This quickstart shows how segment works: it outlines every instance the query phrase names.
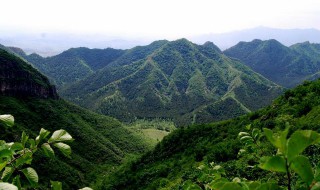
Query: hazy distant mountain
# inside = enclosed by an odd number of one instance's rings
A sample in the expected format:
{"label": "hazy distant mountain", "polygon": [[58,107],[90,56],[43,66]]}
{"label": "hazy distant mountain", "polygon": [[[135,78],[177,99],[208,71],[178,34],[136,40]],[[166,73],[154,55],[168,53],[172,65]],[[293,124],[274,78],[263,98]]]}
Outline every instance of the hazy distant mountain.
{"label": "hazy distant mountain", "polygon": [[144,39],[132,39],[124,37],[111,36],[100,34],[83,34],[61,33],[43,32],[45,33],[25,33],[21,32],[9,31],[5,32],[0,30],[0,44],[7,46],[21,47],[27,54],[36,53],[44,57],[56,55],[68,49],[75,47],[79,47],[98,48],[102,49],[106,48],[127,49],[134,47],[138,45],[144,45],[148,44],[152,40]]}
{"label": "hazy distant mountain", "polygon": [[241,42],[223,52],[227,55],[239,59],[254,70],[264,76],[268,79],[280,85],[287,87],[293,87],[308,79],[315,79],[318,74],[317,74],[320,70],[320,44],[312,44],[308,42],[300,43],[287,47],[275,40],[268,40],[264,41],[260,40],[254,40],[250,42]]}
{"label": "hazy distant mountain", "polygon": [[302,42],[309,41],[313,43],[320,43],[320,31],[315,29],[280,29],[264,27],[258,27],[256,28],[248,29],[225,33],[217,34],[210,34],[195,36],[190,38],[193,42],[201,44],[207,41],[211,41],[215,43],[219,47],[222,49],[226,49],[236,44],[241,41],[245,41],[249,42],[255,39],[267,40],[271,39],[275,39],[283,44],[287,46],[293,45],[293,44]]}
{"label": "hazy distant mountain", "polygon": [[[22,48],[27,54],[36,53],[44,57],[56,55],[68,49],[75,47],[79,47],[98,48],[103,49],[108,47],[118,49],[129,49],[139,45],[146,45],[157,39],[153,38],[139,38],[123,36],[112,36],[105,34],[83,34],[61,33],[46,32],[38,33],[34,33],[19,31],[6,31],[0,29],[0,44],[7,46],[13,46]],[[189,37],[187,38],[195,43],[202,44],[208,41],[214,42],[220,49],[226,49],[236,44],[241,41],[251,41],[254,39],[263,39],[261,40],[275,39],[288,46],[297,43],[308,41],[315,43],[320,43],[320,31],[315,29],[279,29],[263,27],[258,27],[256,28],[218,34],[213,33]]]}
{"label": "hazy distant mountain", "polygon": [[72,48],[61,53],[55,56],[49,57],[44,58],[37,54],[26,55],[26,54],[22,49],[14,47],[7,47],[3,48],[6,49],[17,54],[29,62],[40,71],[47,76],[57,85],[58,89],[62,88],[64,86],[82,79],[88,76],[93,73],[97,70],[102,68],[112,62],[125,53],[125,50],[121,50],[109,48],[105,49],[91,49],[82,47],[80,48]]}
{"label": "hazy distant mountain", "polygon": [[282,91],[282,88],[260,76],[239,62],[223,55],[217,46],[209,42],[202,45],[196,45],[185,39],[174,41],[157,41],[147,46],[140,46],[129,50],[116,60],[97,72],[62,91],[63,96],[79,104],[104,114],[114,116],[122,120],[130,120],[136,118],[170,118],[179,124],[189,124],[193,122],[199,123],[230,118],[265,106]]}

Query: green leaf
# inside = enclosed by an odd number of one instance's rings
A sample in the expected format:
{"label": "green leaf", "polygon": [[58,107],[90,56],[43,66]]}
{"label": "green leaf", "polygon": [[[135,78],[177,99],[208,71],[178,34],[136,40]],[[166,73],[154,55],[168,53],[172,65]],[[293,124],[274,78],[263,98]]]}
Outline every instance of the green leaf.
{"label": "green leaf", "polygon": [[15,143],[11,145],[10,150],[12,151],[14,151],[19,150],[17,151],[22,150],[23,150],[24,146],[23,147],[22,143],[16,142]]}
{"label": "green leaf", "polygon": [[270,171],[281,172],[286,172],[286,163],[284,158],[280,156],[273,156],[271,157],[262,157],[260,161],[259,167],[262,169]]}
{"label": "green leaf", "polygon": [[49,143],[56,142],[71,141],[73,140],[72,136],[67,132],[64,130],[60,129],[60,130],[55,131],[52,135],[48,141]]}
{"label": "green leaf", "polygon": [[254,190],[283,190],[285,189],[280,187],[275,183],[262,183],[259,187]]}
{"label": "green leaf", "polygon": [[37,173],[33,168],[29,167],[21,170],[25,176],[28,180],[32,187],[35,187],[38,183],[38,177]]}
{"label": "green leaf", "polygon": [[14,171],[14,168],[10,167],[5,167],[5,171],[4,169],[1,179],[5,182],[9,182],[7,181],[9,180],[11,176]]}
{"label": "green leaf", "polygon": [[44,154],[48,157],[53,158],[54,156],[54,151],[48,143],[43,143],[41,147],[44,152]]}
{"label": "green leaf", "polygon": [[182,187],[183,190],[202,190],[201,187],[200,187],[196,184],[195,184],[190,180],[186,180],[188,181],[185,181]]}
{"label": "green leaf", "polygon": [[15,165],[17,167],[24,164],[31,164],[32,160],[32,157],[33,153],[31,152],[26,152],[24,155],[17,159],[16,158]]}
{"label": "green leaf", "polygon": [[21,185],[20,176],[18,175],[12,180],[12,184],[18,187],[19,190],[23,189],[21,187]]}
{"label": "green leaf", "polygon": [[258,140],[260,136],[260,130],[256,128],[255,127],[252,131],[252,136],[254,140]]}
{"label": "green leaf", "polygon": [[50,181],[51,185],[51,189],[54,190],[62,190],[62,183],[58,181]]}
{"label": "green leaf", "polygon": [[220,188],[218,189],[221,190],[243,190],[243,188],[238,184],[240,183],[232,182],[228,182],[226,183]]}
{"label": "green leaf", "polygon": [[314,131],[310,130],[300,130],[294,132],[289,139],[288,142],[287,159],[288,157],[289,162],[293,159],[299,154],[303,152],[307,147],[313,144],[319,143],[320,141],[320,134]]}
{"label": "green leaf", "polygon": [[262,184],[260,182],[256,181],[248,181],[250,182],[246,182],[247,186],[248,186],[249,190],[255,190]]}
{"label": "green leaf", "polygon": [[41,128],[39,135],[36,137],[36,144],[37,146],[40,142],[41,141],[47,137],[50,133],[50,132],[45,129]]}
{"label": "green leaf", "polygon": [[298,156],[296,156],[295,159],[292,160],[290,167],[300,176],[302,180],[308,184],[308,186],[311,184],[314,178],[313,171],[312,172],[312,167],[307,157],[300,155]]}
{"label": "green leaf", "polygon": [[1,156],[0,159],[0,173],[4,167],[5,169],[5,167],[7,164],[7,160],[2,160]]}
{"label": "green leaf", "polygon": [[6,126],[11,127],[14,125],[14,117],[12,115],[8,114],[4,115],[0,115],[0,122],[4,123]]}
{"label": "green leaf", "polygon": [[287,135],[289,131],[289,127],[288,126],[285,130],[279,133],[273,133],[272,130],[266,128],[262,129],[264,130],[264,133],[269,141],[277,148],[283,153],[285,153],[287,148]]}
{"label": "green leaf", "polygon": [[240,138],[240,141],[247,144],[252,144],[254,141],[252,137],[250,136],[244,136]]}
{"label": "green leaf", "polygon": [[71,153],[71,149],[70,146],[64,143],[55,143],[54,146],[58,148],[65,156],[69,157]]}
{"label": "green leaf", "polygon": [[230,182],[225,178],[221,178],[217,180],[214,180],[208,184],[207,183],[208,187],[210,187],[212,189],[220,189],[224,184]]}
{"label": "green leaf", "polygon": [[23,130],[21,137],[21,143],[24,148],[25,146],[25,145],[29,137],[30,136],[26,135],[26,134]]}
{"label": "green leaf", "polygon": [[18,190],[18,188],[16,186],[9,183],[4,182],[0,182],[0,190]]}
{"label": "green leaf", "polygon": [[240,138],[244,136],[250,136],[250,134],[246,132],[240,132],[238,135]]}
{"label": "green leaf", "polygon": [[30,149],[32,149],[36,147],[35,140],[34,139],[30,139],[28,140],[30,144]]}

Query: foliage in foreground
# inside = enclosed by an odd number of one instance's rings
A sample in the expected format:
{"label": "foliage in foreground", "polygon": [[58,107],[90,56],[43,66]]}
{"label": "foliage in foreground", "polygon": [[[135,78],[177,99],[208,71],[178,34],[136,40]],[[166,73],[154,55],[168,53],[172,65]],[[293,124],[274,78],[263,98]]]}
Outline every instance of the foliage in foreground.
{"label": "foliage in foreground", "polygon": [[[34,139],[30,138],[25,132],[22,132],[21,138],[20,142],[12,142],[8,143],[0,139],[0,172],[1,176],[0,185],[0,189],[13,190],[19,190],[23,189],[34,188],[38,186],[39,178],[37,172],[33,168],[28,166],[32,163],[34,154],[39,150],[42,150],[46,157],[53,158],[55,155],[54,151],[52,147],[59,149],[65,156],[70,157],[71,153],[71,147],[65,142],[70,142],[74,140],[69,133],[62,129],[53,132],[50,138],[48,138],[50,132],[42,128],[41,129],[39,135]],[[6,114],[8,115],[0,115],[0,124],[5,127],[12,127],[14,124],[14,116]],[[57,181],[50,181],[52,190],[62,190],[62,183]]]}
{"label": "foliage in foreground", "polygon": [[[252,154],[247,151],[241,157],[237,154],[243,148],[237,135],[242,131],[246,131],[246,126],[250,124],[256,129],[262,131],[264,128],[272,130],[274,134],[285,130],[287,123],[291,126],[287,136],[291,138],[294,131],[303,130],[312,130],[319,133],[320,117],[320,80],[312,82],[306,82],[295,89],[289,90],[276,100],[268,107],[256,112],[230,120],[216,123],[197,125],[182,128],[174,131],[163,139],[155,148],[154,150],[146,154],[136,161],[123,167],[105,179],[103,184],[102,189],[177,189],[181,189],[184,183],[191,182],[197,184],[198,176],[202,174],[201,170],[196,169],[203,165],[207,166],[213,162],[223,167],[227,175],[228,180],[232,181],[234,177],[240,177],[249,181],[258,181],[266,182],[270,179],[274,179],[280,186],[286,187],[286,172],[269,172],[257,166],[260,164],[260,157],[265,156],[278,155],[272,143],[268,141],[266,136],[261,136],[261,142],[258,154]],[[310,145],[303,153],[310,161],[314,172],[319,160],[320,148],[316,145]],[[296,184],[298,174],[292,176],[292,183]],[[286,155],[283,153],[284,160]]]}
{"label": "foliage in foreground", "polygon": [[[270,190],[283,189],[316,190],[320,189],[320,162],[316,164],[310,162],[309,158],[301,153],[305,151],[310,145],[317,145],[320,141],[320,134],[311,130],[296,130],[288,139],[289,127],[278,133],[273,133],[271,129],[263,128],[264,133],[262,134],[260,130],[256,128],[252,129],[252,133],[242,132],[239,133],[240,140],[246,147],[238,152],[243,155],[246,152],[260,158],[259,165],[254,167],[258,167],[265,170],[277,173],[282,173],[286,175],[283,186],[278,184],[280,183],[274,178],[269,179],[266,181],[251,181],[244,178],[242,179],[237,177],[229,181],[223,168],[219,165],[212,163],[208,166],[203,166],[198,168],[202,171],[196,180],[197,184],[188,181],[184,182],[183,187],[185,189],[189,189],[224,190]],[[264,152],[261,151],[261,144],[260,139],[264,136],[277,150],[274,155],[263,156]]]}

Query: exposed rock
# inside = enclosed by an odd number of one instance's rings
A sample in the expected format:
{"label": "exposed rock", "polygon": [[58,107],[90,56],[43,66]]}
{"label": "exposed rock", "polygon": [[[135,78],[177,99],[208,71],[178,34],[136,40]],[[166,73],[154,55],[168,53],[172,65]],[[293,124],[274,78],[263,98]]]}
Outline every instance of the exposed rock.
{"label": "exposed rock", "polygon": [[54,99],[58,99],[59,97],[54,86],[50,84],[47,78],[40,73],[30,65],[21,59],[3,50],[0,50],[0,94],[10,96],[29,97],[50,98]]}

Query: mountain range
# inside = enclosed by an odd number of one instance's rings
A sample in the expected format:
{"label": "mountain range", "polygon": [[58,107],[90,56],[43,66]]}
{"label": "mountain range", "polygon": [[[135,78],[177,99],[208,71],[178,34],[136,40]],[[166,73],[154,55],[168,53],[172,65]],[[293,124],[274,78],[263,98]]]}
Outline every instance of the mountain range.
{"label": "mountain range", "polygon": [[[280,185],[285,177],[281,174],[269,173],[251,165],[256,165],[260,159],[249,153],[246,160],[237,154],[243,146],[237,137],[240,132],[252,129],[259,130],[267,128],[277,132],[290,126],[289,134],[298,129],[307,129],[318,130],[320,105],[320,80],[301,82],[306,79],[314,80],[318,77],[319,45],[307,42],[295,44],[288,47],[275,40],[241,42],[228,50],[222,51],[214,44],[210,42],[198,45],[185,39],[172,41],[160,40],[145,46],[138,46],[128,50],[73,48],[55,56],[45,58],[36,54],[27,55],[21,48],[0,46],[0,113],[14,114],[16,126],[1,132],[0,139],[11,141],[24,131],[35,138],[42,127],[50,131],[61,129],[67,130],[75,140],[71,145],[72,151],[72,159],[67,159],[58,153],[53,160],[40,155],[35,156],[32,167],[36,169],[40,177],[40,189],[48,189],[50,180],[62,180],[64,189],[77,189],[88,185],[96,189],[188,189],[187,184],[194,183],[204,187],[203,180],[216,169],[215,163],[221,165],[230,179],[241,176],[243,179],[267,181],[272,178],[278,180]],[[170,133],[154,148],[142,135],[141,128],[133,129],[125,125],[121,121],[131,122],[142,118],[147,120],[156,118],[172,120],[181,127]],[[304,152],[313,163],[318,163],[319,148],[315,145]],[[262,143],[261,149],[269,153],[276,154],[270,143]],[[104,115],[92,112],[68,102],[64,98]],[[302,84],[283,93],[284,89],[280,84],[283,80],[282,85],[290,88],[302,82]],[[50,81],[57,85],[57,91]],[[206,164],[213,168],[207,170]],[[273,99],[281,94],[279,98]],[[235,178],[234,183],[239,179]]]}
{"label": "mountain range", "polygon": [[271,100],[282,92],[282,88],[257,74],[239,62],[224,56],[217,46],[209,42],[202,45],[196,45],[185,39],[173,41],[156,41],[147,46],[141,46],[129,50],[116,60],[97,72],[61,90],[62,96],[80,105],[107,115],[113,116],[123,121],[131,121],[136,118],[164,118],[173,119],[177,124],[182,125],[205,122],[224,119],[240,115],[257,109],[271,102]]}
{"label": "mountain range", "polygon": [[302,43],[298,43],[288,47],[275,40],[268,40],[264,41],[260,40],[254,40],[250,42],[240,42],[236,45],[224,51],[224,54],[238,59],[248,66],[268,79],[282,86],[289,88],[293,87],[301,83],[305,80],[315,79],[320,69],[320,44],[316,44],[307,42]]}
{"label": "mountain range", "polygon": [[[112,36],[98,33],[92,34],[63,33],[46,31],[37,33],[20,30],[19,32],[10,30],[2,29],[0,32],[0,44],[4,44],[6,46],[13,46],[22,48],[28,54],[36,53],[44,57],[52,56],[59,54],[65,50],[76,47],[81,47],[98,48],[103,49],[107,47],[125,49],[129,49],[139,45],[146,45],[158,39],[152,38],[146,39],[135,37]],[[241,41],[251,41],[255,39],[263,39],[261,40],[275,39],[283,44],[287,46],[306,41],[310,41],[312,43],[320,43],[320,31],[316,29],[284,29],[263,27],[259,27],[223,33],[212,33],[186,37],[197,44],[202,44],[207,41],[211,41],[217,45],[220,49],[224,50],[233,46]]]}
{"label": "mountain range", "polygon": [[249,42],[255,39],[259,39],[264,40],[274,39],[278,41],[286,46],[290,46],[294,44],[309,41],[312,43],[320,43],[320,31],[316,29],[284,29],[264,27],[262,26],[260,27],[252,28],[248,29],[229,32],[223,33],[214,33],[201,35],[190,37],[190,41],[191,40],[196,43],[203,43],[207,41],[211,41],[215,43],[218,47],[224,50],[229,48],[233,46],[241,41]]}
{"label": "mountain range", "polygon": [[[44,58],[36,54],[26,55],[23,50],[13,47],[4,47],[20,56],[50,78],[53,83],[57,85],[58,90],[63,97],[82,106],[103,114],[112,116],[126,122],[141,118],[153,119],[158,118],[170,119],[179,125],[187,125],[191,123],[202,123],[226,119],[256,110],[270,103],[272,99],[281,93],[281,86],[288,88],[294,87],[305,80],[312,80],[317,78],[320,67],[320,45],[307,42],[295,44],[288,47],[275,40],[254,40],[250,42],[241,42],[223,52],[211,42],[207,42],[200,46],[184,39],[173,41],[156,41],[146,46],[139,46],[126,50],[119,50],[110,48],[104,49],[73,48],[55,56]],[[251,68],[246,68],[243,64]]]}

